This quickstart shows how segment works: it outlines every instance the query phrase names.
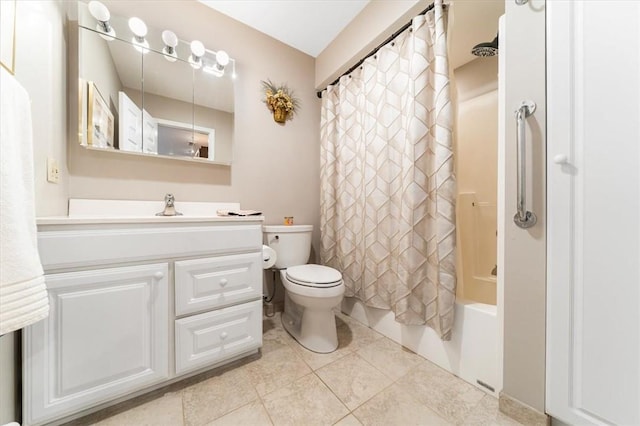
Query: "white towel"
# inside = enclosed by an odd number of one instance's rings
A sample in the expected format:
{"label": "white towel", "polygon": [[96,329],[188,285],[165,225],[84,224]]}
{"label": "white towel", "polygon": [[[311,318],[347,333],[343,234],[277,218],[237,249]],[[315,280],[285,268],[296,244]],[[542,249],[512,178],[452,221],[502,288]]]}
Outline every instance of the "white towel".
{"label": "white towel", "polygon": [[46,317],[49,311],[48,297],[37,247],[37,232],[35,218],[33,168],[32,125],[29,96],[27,92],[9,72],[0,66],[0,335],[22,328]]}

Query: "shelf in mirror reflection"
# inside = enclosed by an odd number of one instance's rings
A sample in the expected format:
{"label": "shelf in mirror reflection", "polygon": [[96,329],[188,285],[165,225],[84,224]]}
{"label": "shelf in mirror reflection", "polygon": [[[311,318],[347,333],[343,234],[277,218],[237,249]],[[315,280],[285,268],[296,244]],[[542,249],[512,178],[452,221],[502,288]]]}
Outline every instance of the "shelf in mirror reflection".
{"label": "shelf in mirror reflection", "polygon": [[123,155],[140,156],[138,157],[155,158],[182,161],[223,166],[231,166],[231,161],[222,161],[210,160],[206,158],[179,156],[173,156],[140,152],[125,151],[107,147],[100,147],[84,145],[80,145],[84,148],[88,150]]}

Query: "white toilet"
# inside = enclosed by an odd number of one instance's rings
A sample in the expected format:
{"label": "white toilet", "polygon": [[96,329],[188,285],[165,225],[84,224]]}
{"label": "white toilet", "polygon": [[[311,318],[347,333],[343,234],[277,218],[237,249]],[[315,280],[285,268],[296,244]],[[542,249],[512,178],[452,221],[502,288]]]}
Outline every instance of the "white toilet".
{"label": "white toilet", "polygon": [[303,346],[312,351],[320,353],[330,353],[337,349],[338,344],[335,315],[332,309],[341,303],[345,290],[340,272],[330,267],[306,263],[310,254],[313,225],[294,225],[292,226],[264,226],[265,244],[274,249],[277,255],[274,267],[279,269],[285,292],[285,304],[282,322],[285,329]]}

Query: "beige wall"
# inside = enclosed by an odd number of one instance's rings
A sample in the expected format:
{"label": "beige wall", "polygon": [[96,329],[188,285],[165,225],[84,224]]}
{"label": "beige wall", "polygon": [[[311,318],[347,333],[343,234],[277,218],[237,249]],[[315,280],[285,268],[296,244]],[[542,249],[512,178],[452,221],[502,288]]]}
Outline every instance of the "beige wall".
{"label": "beige wall", "polygon": [[[503,251],[504,281],[504,342],[503,393],[539,411],[544,413],[545,383],[545,273],[546,269],[545,246],[546,219],[545,132],[546,101],[545,96],[545,0],[531,0],[521,7],[512,2],[506,2],[505,43],[504,54],[506,59],[504,116],[505,124],[505,207],[501,222],[504,246],[499,252]],[[533,148],[529,153],[530,160],[528,186],[530,209],[538,216],[538,224],[527,231],[516,227],[512,220],[516,204],[516,155],[514,110],[525,99],[533,100],[538,105],[535,114],[527,120],[527,138]]]}
{"label": "beige wall", "polygon": [[[109,42],[105,40],[96,33],[85,29],[80,29],[78,45],[80,57],[84,59],[81,61],[79,75],[86,80],[92,80],[105,101],[114,113],[117,111],[118,103],[118,93],[122,88],[122,84],[119,78],[118,73],[108,46]],[[121,43],[120,41],[114,40],[114,42]]]}
{"label": "beige wall", "polygon": [[427,0],[399,0],[387,1],[371,1],[356,17],[316,58],[315,71],[315,86],[319,89],[323,89],[340,75],[360,60],[360,59],[412,18],[427,7],[433,1]]}

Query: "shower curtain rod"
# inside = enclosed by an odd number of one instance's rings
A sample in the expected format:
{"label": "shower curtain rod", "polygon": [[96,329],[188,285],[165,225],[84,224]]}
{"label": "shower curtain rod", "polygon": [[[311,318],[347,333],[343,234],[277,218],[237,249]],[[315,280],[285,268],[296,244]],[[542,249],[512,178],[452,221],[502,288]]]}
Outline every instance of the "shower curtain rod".
{"label": "shower curtain rod", "polygon": [[[328,87],[334,85],[339,82],[340,78],[344,76],[349,74],[357,68],[368,58],[374,55],[385,45],[394,39],[400,34],[412,25],[413,18],[376,47],[364,57],[353,66],[346,71],[342,74],[325,88],[317,92],[317,97],[321,99],[322,97],[322,92]],[[424,10],[416,15],[417,16],[423,15],[425,14],[434,8],[434,3],[432,3]],[[444,4],[443,7],[447,7]]]}

